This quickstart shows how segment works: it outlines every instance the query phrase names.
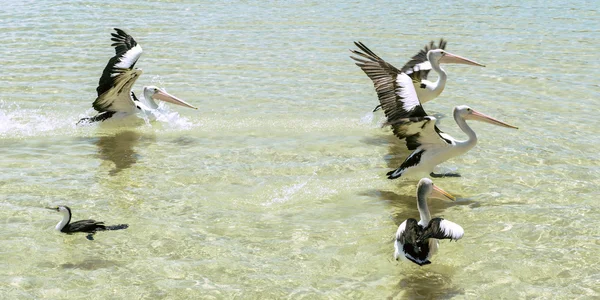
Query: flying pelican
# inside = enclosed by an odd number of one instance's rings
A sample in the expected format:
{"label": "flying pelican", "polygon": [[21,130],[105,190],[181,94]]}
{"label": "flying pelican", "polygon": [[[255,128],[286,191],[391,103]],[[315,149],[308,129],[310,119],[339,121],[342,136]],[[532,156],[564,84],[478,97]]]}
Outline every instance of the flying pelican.
{"label": "flying pelican", "polygon": [[[388,76],[394,78],[400,73],[405,73],[411,78],[418,97],[421,103],[427,102],[439,96],[445,88],[447,77],[446,71],[440,67],[442,63],[449,63],[462,64],[485,67],[486,66],[471,60],[445,51],[446,41],[441,38],[438,46],[432,41],[427,45],[399,70],[379,57],[361,42],[353,42],[362,52],[355,50],[349,50],[355,54],[361,56],[370,60],[375,59],[381,65],[377,70],[369,69],[362,69],[372,80],[378,93],[387,91],[380,90],[381,80],[389,80]],[[427,80],[427,76],[432,69],[438,73],[438,79],[434,82]],[[351,56],[359,66],[366,61]],[[381,107],[381,103],[372,111],[376,111]]]}
{"label": "flying pelican", "polygon": [[428,197],[454,201],[454,197],[440,188],[434,185],[430,179],[426,178],[422,178],[417,185],[417,205],[420,215],[420,221],[410,218],[401,223],[397,229],[396,236],[394,258],[396,260],[403,256],[420,266],[426,265],[432,263],[428,260],[437,252],[438,246],[438,239],[444,239],[457,240],[463,237],[464,231],[462,227],[457,224],[442,218],[431,218],[427,203]]}
{"label": "flying pelican", "polygon": [[47,209],[53,210],[62,213],[63,219],[56,225],[55,229],[59,231],[64,233],[71,234],[77,232],[84,232],[89,234],[85,237],[89,240],[93,240],[93,236],[97,231],[116,230],[124,229],[128,228],[128,224],[124,224],[114,225],[110,226],[104,225],[104,222],[98,222],[94,220],[82,220],[70,223],[72,214],[71,209],[67,206],[60,205],[56,207],[47,207]]}
{"label": "flying pelican", "polygon": [[136,80],[142,73],[141,69],[133,69],[142,52],[142,48],[131,36],[121,29],[115,28],[116,33],[111,33],[114,44],[110,45],[115,47],[116,55],[110,59],[104,70],[99,82],[97,89],[98,96],[93,103],[93,108],[99,112],[96,116],[89,118],[82,118],[77,124],[84,122],[89,123],[106,120],[116,115],[125,116],[141,112],[148,114],[156,110],[158,106],[154,101],[154,99],[160,100],[191,108],[197,109],[197,108],[178,98],[155,86],[145,86],[143,89],[143,99],[138,99],[131,89]]}
{"label": "flying pelican", "polygon": [[434,174],[433,170],[435,166],[451,158],[464,154],[475,146],[477,142],[477,137],[474,131],[467,125],[466,120],[477,120],[500,126],[517,129],[518,128],[476,111],[465,105],[455,107],[453,113],[455,121],[460,128],[469,138],[465,141],[460,141],[444,133],[435,126],[436,118],[427,114],[423,108],[415,90],[412,79],[405,73],[399,72],[395,68],[378,57],[364,54],[365,60],[354,58],[359,62],[355,63],[372,78],[375,83],[380,103],[387,118],[387,124],[391,125],[396,136],[401,139],[405,139],[406,145],[409,150],[414,150],[396,170],[387,173],[389,179],[394,179],[404,175],[423,174],[428,174],[433,177],[454,176],[461,176],[457,174]]}

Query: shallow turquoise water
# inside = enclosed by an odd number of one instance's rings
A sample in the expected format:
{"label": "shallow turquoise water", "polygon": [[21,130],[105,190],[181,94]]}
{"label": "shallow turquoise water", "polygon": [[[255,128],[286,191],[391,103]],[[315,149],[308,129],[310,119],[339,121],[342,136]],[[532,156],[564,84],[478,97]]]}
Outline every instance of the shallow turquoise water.
{"label": "shallow turquoise water", "polygon": [[[7,299],[91,299],[280,298],[600,298],[598,185],[600,142],[596,113],[600,96],[597,54],[599,5],[592,1],[528,3],[519,1],[446,3],[428,2],[427,6],[394,2],[345,3],[297,2],[266,3],[173,1],[100,3],[91,1],[6,3],[0,10],[0,69],[0,219],[5,227],[0,233],[0,294]],[[380,115],[368,114],[377,102],[372,83],[348,57],[353,41],[360,40],[385,59],[399,67],[430,39],[448,38],[448,50],[486,64],[486,68],[448,66],[449,81],[443,95],[425,107],[430,112],[449,116],[453,106],[463,104],[520,127],[518,131],[472,122],[480,143],[471,151],[440,166],[461,173],[464,177],[435,180],[436,184],[459,198],[456,204],[430,200],[432,213],[458,223],[465,229],[465,237],[457,243],[444,242],[432,265],[424,267],[392,261],[393,235],[404,218],[417,216],[414,181],[386,180],[385,173],[399,164],[405,154],[390,132],[376,127]],[[137,66],[145,71],[133,89],[154,84],[201,108],[197,111],[171,106],[171,121],[132,126],[74,127],[75,121],[91,112],[97,80],[113,52],[109,39],[113,26],[127,29],[145,49]],[[126,231],[99,233],[91,243],[81,235],[64,236],[52,230],[61,217],[42,208],[60,203],[72,207],[75,219],[88,218],[131,225]],[[464,137],[451,118],[441,120],[444,132]]]}

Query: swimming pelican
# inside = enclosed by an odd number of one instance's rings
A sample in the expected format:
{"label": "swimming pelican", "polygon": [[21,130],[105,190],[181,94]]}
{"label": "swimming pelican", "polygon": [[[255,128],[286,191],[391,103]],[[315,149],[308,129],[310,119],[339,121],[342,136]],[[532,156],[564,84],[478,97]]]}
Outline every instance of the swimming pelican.
{"label": "swimming pelican", "polygon": [[124,229],[128,228],[128,224],[124,224],[114,225],[110,226],[104,225],[104,222],[98,222],[94,220],[82,220],[70,223],[72,214],[71,209],[67,206],[60,205],[54,208],[48,206],[47,209],[57,211],[62,213],[63,219],[56,225],[55,229],[59,231],[64,233],[71,234],[77,232],[84,232],[89,234],[85,237],[89,240],[93,240],[93,236],[97,231],[116,230]]}
{"label": "swimming pelican", "polygon": [[434,185],[430,179],[426,178],[422,178],[417,185],[417,205],[420,215],[420,221],[410,218],[401,223],[397,229],[396,236],[394,258],[396,260],[403,256],[420,266],[432,263],[429,260],[437,251],[439,245],[438,240],[443,239],[457,240],[463,237],[464,231],[462,227],[457,224],[442,218],[431,218],[427,203],[428,197],[454,201],[454,197],[440,188]]}
{"label": "swimming pelican", "polygon": [[409,150],[414,150],[396,170],[387,173],[389,179],[394,179],[404,175],[422,174],[428,174],[433,177],[454,176],[461,176],[457,174],[434,174],[433,170],[435,166],[451,158],[464,154],[475,146],[477,142],[477,137],[474,131],[467,125],[466,120],[477,120],[500,126],[517,129],[518,128],[476,111],[465,105],[455,107],[453,113],[455,121],[460,128],[469,138],[465,141],[459,141],[441,131],[435,126],[436,118],[427,114],[423,108],[415,90],[412,79],[405,73],[399,72],[394,68],[378,57],[365,54],[362,56],[370,60],[355,59],[360,62],[356,64],[363,69],[373,80],[378,93],[379,100],[387,119],[387,124],[391,125],[396,136],[401,139],[405,139],[406,145]]}
{"label": "swimming pelican", "polygon": [[160,100],[191,108],[197,109],[197,108],[178,98],[155,86],[145,86],[143,89],[143,99],[138,99],[131,89],[136,80],[142,73],[141,69],[134,69],[135,64],[142,53],[142,48],[131,36],[121,29],[115,28],[116,33],[111,33],[114,44],[110,45],[115,47],[116,55],[110,59],[104,70],[99,82],[97,89],[98,96],[93,103],[93,108],[99,112],[96,116],[89,118],[82,118],[77,124],[84,122],[92,123],[93,122],[106,120],[116,115],[123,116],[134,114],[139,112],[150,113],[159,107],[154,101],[154,99]]}
{"label": "swimming pelican", "polygon": [[[362,52],[355,50],[349,50],[355,54],[361,56],[379,64],[379,68],[363,68],[361,65],[369,62],[362,59],[351,56],[363,70],[373,81],[378,94],[389,92],[381,89],[382,80],[389,80],[389,77],[395,78],[399,73],[405,73],[411,78],[418,97],[421,103],[427,102],[439,96],[445,88],[447,77],[446,71],[440,67],[442,63],[447,63],[462,64],[485,67],[486,66],[471,60],[445,51],[446,41],[441,38],[438,46],[432,41],[427,45],[399,70],[379,57],[361,42],[353,42]],[[427,76],[432,69],[438,73],[438,79],[434,82],[427,80]],[[377,111],[381,107],[380,103],[373,111]]]}

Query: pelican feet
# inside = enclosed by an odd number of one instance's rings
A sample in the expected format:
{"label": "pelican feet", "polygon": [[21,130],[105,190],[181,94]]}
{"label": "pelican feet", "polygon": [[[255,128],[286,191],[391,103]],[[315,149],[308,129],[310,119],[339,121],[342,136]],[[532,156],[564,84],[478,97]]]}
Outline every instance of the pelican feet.
{"label": "pelican feet", "polygon": [[448,173],[438,174],[431,172],[430,175],[432,178],[436,178],[453,177],[461,177],[461,175],[457,173]]}

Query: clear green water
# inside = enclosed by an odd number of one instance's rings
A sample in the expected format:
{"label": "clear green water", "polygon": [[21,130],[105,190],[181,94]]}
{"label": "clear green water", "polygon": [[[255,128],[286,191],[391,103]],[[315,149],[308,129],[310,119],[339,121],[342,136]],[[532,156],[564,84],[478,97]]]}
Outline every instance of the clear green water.
{"label": "clear green water", "polygon": [[[73,299],[320,298],[347,299],[506,298],[600,298],[600,218],[598,198],[600,143],[597,114],[600,96],[598,51],[600,6],[596,1],[464,3],[339,2],[203,3],[192,1],[116,2],[72,1],[5,2],[0,9],[0,198],[0,294],[2,299]],[[384,173],[397,166],[405,154],[390,132],[378,128],[368,112],[378,103],[371,82],[348,57],[352,42],[358,39],[398,67],[430,39],[448,38],[448,50],[486,64],[487,68],[448,66],[449,82],[442,96],[426,106],[427,111],[448,116],[455,105],[464,104],[521,128],[514,130],[471,122],[480,139],[476,149],[441,166],[462,173],[463,178],[437,179],[436,184],[459,198],[456,204],[430,200],[431,213],[461,224],[467,234],[457,243],[444,242],[432,265],[423,267],[392,261],[393,236],[400,221],[417,216],[414,181],[387,181]],[[171,106],[172,120],[126,127],[74,127],[76,120],[90,112],[97,81],[113,50],[108,39],[113,26],[127,29],[146,50],[137,65],[145,71],[134,88],[155,84],[201,108],[197,111]],[[93,218],[111,223],[129,223],[128,230],[97,234],[94,243],[79,235],[62,235],[53,230],[60,217],[42,207],[60,204],[71,206],[75,219]],[[451,135],[465,137],[450,118],[444,118],[440,127]]]}

